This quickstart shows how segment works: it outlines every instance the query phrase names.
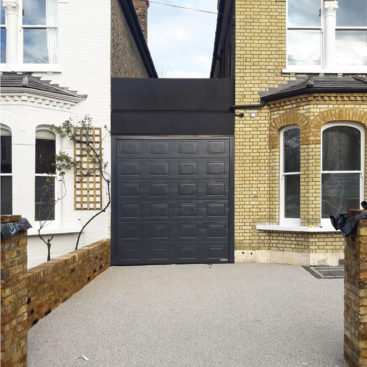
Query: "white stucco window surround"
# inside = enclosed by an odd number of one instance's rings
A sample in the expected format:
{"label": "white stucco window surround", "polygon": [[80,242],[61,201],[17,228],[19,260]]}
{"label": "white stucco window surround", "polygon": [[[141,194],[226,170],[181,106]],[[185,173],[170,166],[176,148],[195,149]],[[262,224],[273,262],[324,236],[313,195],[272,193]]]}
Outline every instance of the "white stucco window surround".
{"label": "white stucco window surround", "polygon": [[35,72],[59,72],[58,59],[58,51],[57,0],[2,0],[1,19],[0,25],[1,31],[1,55],[0,71]]}
{"label": "white stucco window surround", "polygon": [[342,122],[337,122],[324,125],[321,132],[322,136],[321,157],[321,225],[325,228],[332,228],[329,217],[338,213],[345,212],[349,209],[358,209],[362,200],[364,200],[364,164],[365,139],[363,127],[357,124]]}
{"label": "white stucco window surround", "polygon": [[338,74],[349,73],[367,73],[367,2],[363,0],[302,0],[287,0],[287,65],[283,72],[288,73],[334,73]]}
{"label": "white stucco window surround", "polygon": [[298,126],[288,126],[281,131],[280,138],[280,189],[280,224],[298,226],[300,225],[300,145],[300,130]]}

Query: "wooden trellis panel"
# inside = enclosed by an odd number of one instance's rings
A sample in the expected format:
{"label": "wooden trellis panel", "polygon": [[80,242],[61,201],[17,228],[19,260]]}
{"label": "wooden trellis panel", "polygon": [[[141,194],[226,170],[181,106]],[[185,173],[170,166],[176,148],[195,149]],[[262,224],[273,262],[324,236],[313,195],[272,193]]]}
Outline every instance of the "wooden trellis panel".
{"label": "wooden trellis panel", "polygon": [[[102,132],[101,128],[74,128],[74,135],[75,139],[74,144],[74,156],[75,162],[80,162],[80,164],[74,164],[74,208],[77,210],[98,210],[102,209],[102,177],[99,164],[96,161],[96,156],[95,151],[102,158]],[[85,144],[89,142],[91,149]]]}

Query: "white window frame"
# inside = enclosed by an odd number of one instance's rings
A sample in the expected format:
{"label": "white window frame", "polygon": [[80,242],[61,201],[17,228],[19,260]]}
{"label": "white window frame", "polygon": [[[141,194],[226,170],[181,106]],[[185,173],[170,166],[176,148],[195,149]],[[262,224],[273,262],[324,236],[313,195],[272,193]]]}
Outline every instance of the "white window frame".
{"label": "white window frame", "polygon": [[[43,228],[48,230],[57,229],[61,227],[62,223],[62,200],[56,203],[55,210],[55,219],[48,221],[49,223]],[[57,181],[57,172],[51,175],[49,174],[40,174],[36,173],[36,160],[34,163],[34,191],[36,187],[36,177],[53,177],[55,180],[55,199],[61,195],[63,189],[62,184]],[[34,155],[36,152],[36,148],[37,132],[41,131],[45,131],[54,134],[55,138],[55,156],[60,149],[61,142],[59,137],[49,126],[40,126],[36,128],[36,131],[34,145]],[[35,199],[36,199],[34,196],[33,209],[34,219],[34,223],[36,223],[38,230],[38,225],[43,221],[37,221],[35,217],[36,204]]]}
{"label": "white window frame", "polygon": [[[1,124],[0,123],[0,128],[7,131],[10,134],[11,138],[11,150],[12,160],[11,164],[12,168],[11,173],[4,173],[0,172],[0,176],[3,177],[12,177],[12,196],[11,200],[12,204],[12,212],[13,212],[14,201],[13,192],[13,153],[13,136],[12,131],[7,125]],[[14,213],[10,213],[12,214]]]}
{"label": "white window frame", "polygon": [[[300,223],[300,218],[285,218],[285,181],[284,176],[295,175],[299,175],[301,178],[301,171],[297,172],[293,172],[287,173],[284,172],[284,132],[288,130],[296,128],[300,130],[299,126],[295,125],[291,125],[282,129],[280,133],[280,174],[279,178],[280,186],[279,184],[280,192],[279,196],[280,200],[280,224],[283,225],[300,226],[301,222]],[[300,146],[301,149],[301,143]]]}
{"label": "white window frame", "polygon": [[[302,27],[288,26],[288,12],[289,0],[287,0],[286,3],[286,69],[281,70],[284,73],[327,73],[340,74],[367,73],[367,65],[340,65],[336,64],[330,65],[325,64],[327,57],[325,54],[329,37],[331,33],[334,40],[330,40],[335,44],[336,34],[337,30],[354,30],[367,31],[367,27],[334,27],[328,31],[325,28],[325,13],[326,13],[324,4],[326,0],[320,0],[320,27]],[[288,65],[288,45],[289,37],[288,30],[319,30],[321,27],[321,51],[320,49],[321,60],[320,65]],[[327,0],[328,6],[332,3],[337,3],[337,1],[333,2]]]}
{"label": "white window frame", "polygon": [[[5,21],[7,50],[5,63],[0,63],[0,72],[7,72],[16,71],[19,72],[62,72],[58,63],[59,57],[58,55],[56,64],[47,63],[43,64],[39,63],[24,63],[23,59],[24,35],[24,29],[47,29],[51,28],[55,29],[59,29],[57,20],[56,25],[23,25],[23,18],[22,14],[23,6],[23,0],[5,0],[11,3],[17,8],[16,16],[16,20],[14,19],[14,15],[12,15],[13,19],[11,26],[17,28],[14,33],[9,30],[9,24],[7,24],[8,15],[7,14],[8,10],[5,6]],[[9,61],[10,56],[8,55],[16,53],[16,60]],[[12,51],[8,52],[11,47]]]}
{"label": "white window frame", "polygon": [[[328,174],[347,173],[345,174],[354,173],[360,173],[360,198],[359,203],[364,199],[364,187],[365,153],[365,133],[363,127],[358,124],[347,122],[340,121],[336,122],[328,123],[322,127],[321,132],[320,158],[320,210],[321,226],[324,228],[333,228],[330,219],[322,217],[322,174]],[[343,126],[355,128],[359,130],[361,135],[361,170],[355,171],[323,171],[323,132],[328,129],[336,126]]]}

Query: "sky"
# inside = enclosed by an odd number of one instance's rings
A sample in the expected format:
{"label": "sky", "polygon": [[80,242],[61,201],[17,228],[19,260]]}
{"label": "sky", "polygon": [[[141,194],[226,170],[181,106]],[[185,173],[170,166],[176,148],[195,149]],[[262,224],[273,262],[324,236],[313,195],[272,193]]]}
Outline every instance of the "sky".
{"label": "sky", "polygon": [[213,50],[217,15],[211,14],[187,10],[156,4],[152,1],[217,12],[217,0],[151,0],[148,12],[148,43],[153,60],[155,64],[158,75],[163,78],[209,78]]}

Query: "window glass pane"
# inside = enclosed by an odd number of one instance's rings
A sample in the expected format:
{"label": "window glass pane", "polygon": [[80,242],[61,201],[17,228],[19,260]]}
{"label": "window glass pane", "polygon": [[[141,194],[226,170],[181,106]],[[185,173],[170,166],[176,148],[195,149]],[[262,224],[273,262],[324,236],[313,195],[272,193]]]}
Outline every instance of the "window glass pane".
{"label": "window glass pane", "polygon": [[1,214],[5,215],[6,214],[12,214],[12,177],[10,176],[1,176],[0,178],[1,192]]}
{"label": "window glass pane", "polygon": [[338,0],[337,19],[337,26],[367,26],[367,0]]}
{"label": "window glass pane", "polygon": [[23,0],[23,24],[26,25],[46,25],[46,0]]}
{"label": "window glass pane", "polygon": [[322,174],[322,218],[329,218],[330,215],[334,215],[339,212],[345,212],[349,209],[358,209],[360,206],[360,173],[355,173],[351,174]]}
{"label": "window glass pane", "polygon": [[35,220],[55,220],[55,212],[54,208],[55,198],[55,177],[36,177],[35,194]]}
{"label": "window glass pane", "polygon": [[24,29],[24,48],[23,53],[24,59],[24,63],[49,63],[48,56],[47,33],[47,29]]}
{"label": "window glass pane", "polygon": [[336,30],[336,59],[338,64],[349,65],[367,65],[367,31],[348,31]]}
{"label": "window glass pane", "polygon": [[0,28],[0,63],[6,63],[6,29],[4,28]]}
{"label": "window glass pane", "polygon": [[336,171],[361,170],[361,135],[359,130],[353,127],[341,126],[334,126],[323,131],[323,140],[322,145],[323,154],[322,152],[323,166],[323,171]]}
{"label": "window glass pane", "polygon": [[3,6],[3,2],[4,1],[0,0],[0,24],[3,24],[4,26],[5,22],[5,8]]}
{"label": "window glass pane", "polygon": [[288,26],[320,26],[321,21],[319,16],[320,6],[321,5],[320,0],[288,0]]}
{"label": "window glass pane", "polygon": [[36,139],[36,173],[55,173],[55,156],[56,152],[55,147],[55,140],[41,139]]}
{"label": "window glass pane", "polygon": [[293,128],[291,129],[287,129],[284,133],[284,172],[300,172],[300,132],[299,128]]}
{"label": "window glass pane", "polygon": [[11,136],[1,136],[1,173],[11,173],[12,171],[12,140]]}
{"label": "window glass pane", "polygon": [[289,30],[288,33],[288,43],[287,47],[288,53],[288,65],[320,65],[321,59],[321,31],[313,30]]}
{"label": "window glass pane", "polygon": [[285,218],[300,218],[300,175],[288,175],[284,176],[285,182]]}

